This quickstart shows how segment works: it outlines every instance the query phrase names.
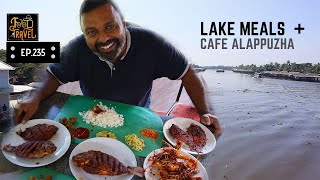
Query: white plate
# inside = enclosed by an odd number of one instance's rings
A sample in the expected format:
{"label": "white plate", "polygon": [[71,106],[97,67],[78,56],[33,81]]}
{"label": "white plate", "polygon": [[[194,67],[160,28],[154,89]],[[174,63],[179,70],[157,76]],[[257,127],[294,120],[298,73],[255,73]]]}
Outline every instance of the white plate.
{"label": "white plate", "polygon": [[[212,132],[206,127],[202,124],[198,122],[191,119],[185,118],[172,118],[165,123],[163,127],[163,132],[166,139],[168,140],[170,144],[175,145],[176,145],[176,139],[173,138],[169,132],[169,128],[174,124],[186,132],[187,129],[191,124],[192,123],[201,127],[204,131],[206,135],[207,140],[206,144],[203,148],[201,153],[200,154],[206,154],[210,152],[215,148],[216,144],[216,140]],[[191,154],[198,154],[196,151],[191,151],[188,145],[183,144],[181,150],[182,150]]]}
{"label": "white plate", "polygon": [[[152,162],[147,160],[150,158],[150,157],[155,155],[158,154],[164,150],[162,149],[168,149],[168,147],[163,148],[157,149],[152,152],[145,158],[144,162],[143,167],[145,170],[145,176],[146,180],[158,180],[159,178],[151,173],[151,169],[150,166]],[[181,151],[180,153],[189,157],[193,159],[197,160],[199,169],[199,173],[195,174],[194,177],[202,177],[203,180],[209,180],[208,175],[204,167],[196,158],[189,154],[185,152]]]}
{"label": "white plate", "polygon": [[53,120],[45,119],[37,119],[33,120],[29,120],[26,124],[19,124],[11,129],[3,138],[1,145],[2,148],[5,144],[10,144],[16,146],[22,144],[27,141],[15,133],[21,129],[23,132],[27,128],[39,124],[44,124],[54,125],[59,128],[57,132],[50,140],[58,149],[52,154],[45,156],[42,158],[34,158],[36,159],[17,157],[14,152],[9,152],[2,150],[5,157],[11,162],[17,165],[25,167],[38,167],[46,165],[51,163],[57,160],[66,153],[70,145],[71,141],[70,133],[67,128],[58,122]]}
{"label": "white plate", "polygon": [[95,137],[97,138],[92,138],[84,141],[76,146],[73,150],[70,156],[69,161],[69,165],[72,173],[76,179],[91,180],[119,180],[117,179],[125,180],[133,178],[133,174],[126,174],[115,176],[110,176],[91,174],[86,172],[81,168],[75,165],[72,161],[72,157],[80,153],[90,151],[88,150],[93,150],[100,151],[107,154],[111,155],[116,158],[122,163],[126,166],[129,166],[136,167],[137,165],[136,159],[132,151],[126,145],[119,141],[114,139],[103,137]]}

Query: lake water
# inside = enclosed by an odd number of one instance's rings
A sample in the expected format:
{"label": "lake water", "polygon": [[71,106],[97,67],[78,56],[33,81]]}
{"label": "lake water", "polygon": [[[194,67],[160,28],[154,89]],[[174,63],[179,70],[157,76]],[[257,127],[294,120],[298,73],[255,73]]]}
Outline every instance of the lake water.
{"label": "lake water", "polygon": [[265,78],[254,78],[250,75],[235,73],[231,71],[226,71],[223,73],[218,73],[213,70],[207,70],[201,73],[208,85],[210,99],[214,104],[216,113],[219,118],[224,131],[223,136],[219,139],[216,147],[214,151],[214,157],[207,168],[207,172],[212,179],[257,180],[273,180],[277,179],[281,180],[285,179],[296,180],[320,180],[320,83],[303,82]]}

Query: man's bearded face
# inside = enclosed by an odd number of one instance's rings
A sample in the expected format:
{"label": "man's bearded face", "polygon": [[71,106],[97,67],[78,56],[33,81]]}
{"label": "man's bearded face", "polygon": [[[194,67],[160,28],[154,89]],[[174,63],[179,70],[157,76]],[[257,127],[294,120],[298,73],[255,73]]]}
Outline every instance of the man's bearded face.
{"label": "man's bearded face", "polygon": [[108,4],[104,5],[96,8],[90,11],[83,14],[81,18],[81,27],[85,37],[88,47],[97,55],[103,60],[108,61],[114,62],[115,60],[120,58],[120,56],[124,50],[125,46],[126,38],[126,32],[125,23],[122,19],[120,13],[115,10],[112,5]]}

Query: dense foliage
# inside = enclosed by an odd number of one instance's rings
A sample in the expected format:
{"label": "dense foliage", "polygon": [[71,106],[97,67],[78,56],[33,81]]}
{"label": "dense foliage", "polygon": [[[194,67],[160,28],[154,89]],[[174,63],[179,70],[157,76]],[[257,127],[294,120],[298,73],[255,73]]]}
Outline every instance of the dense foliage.
{"label": "dense foliage", "polygon": [[[7,63],[10,65],[16,68],[14,71],[10,71],[10,77],[14,77],[15,75],[17,78],[17,82],[14,84],[27,84],[31,82],[35,82],[40,80],[41,76],[41,72],[46,68],[47,64],[41,63]],[[0,61],[6,62],[6,51],[2,49],[0,51]]]}
{"label": "dense foliage", "polygon": [[236,67],[238,69],[252,70],[256,72],[269,71],[283,71],[294,72],[309,73],[313,73],[320,74],[320,63],[315,64],[309,63],[303,63],[299,64],[294,62],[292,63],[288,60],[286,63],[282,64],[280,64],[276,62],[275,63],[271,62],[268,64],[257,66],[253,64],[249,65],[243,65],[243,64]]}
{"label": "dense foliage", "polygon": [[232,66],[225,66],[221,65],[215,66],[200,66],[195,64],[191,64],[191,67],[194,68],[198,68],[213,69],[218,69],[231,70],[235,67]]}

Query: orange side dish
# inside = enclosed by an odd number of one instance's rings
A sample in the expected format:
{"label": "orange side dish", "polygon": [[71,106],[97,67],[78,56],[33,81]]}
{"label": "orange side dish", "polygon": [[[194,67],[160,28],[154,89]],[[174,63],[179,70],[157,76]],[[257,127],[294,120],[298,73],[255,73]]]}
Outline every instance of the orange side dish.
{"label": "orange side dish", "polygon": [[154,130],[150,129],[144,129],[140,131],[140,134],[148,138],[152,138],[153,139],[158,137],[157,131],[156,133]]}

